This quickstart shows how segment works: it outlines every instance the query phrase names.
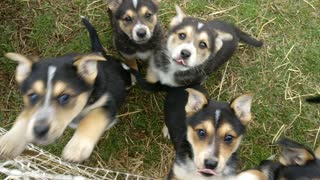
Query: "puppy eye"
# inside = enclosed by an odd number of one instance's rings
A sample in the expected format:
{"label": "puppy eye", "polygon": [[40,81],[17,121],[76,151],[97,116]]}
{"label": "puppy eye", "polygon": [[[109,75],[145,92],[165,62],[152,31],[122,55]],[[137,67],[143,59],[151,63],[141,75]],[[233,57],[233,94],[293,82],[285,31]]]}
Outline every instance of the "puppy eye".
{"label": "puppy eye", "polygon": [[206,136],[206,134],[205,130],[201,129],[200,129],[196,131],[198,132],[197,133],[200,138],[202,138]]}
{"label": "puppy eye", "polygon": [[224,139],[224,141],[228,144],[232,143],[233,139],[233,136],[231,135],[226,135]]}
{"label": "puppy eye", "polygon": [[70,99],[70,95],[66,94],[63,94],[58,97],[58,102],[60,105],[64,105],[68,103]]}
{"label": "puppy eye", "polygon": [[33,104],[37,102],[39,98],[39,97],[36,93],[32,93],[28,95],[29,97],[30,102]]}
{"label": "puppy eye", "polygon": [[179,34],[179,39],[182,40],[186,39],[186,34],[184,33],[179,33],[178,36]]}
{"label": "puppy eye", "polygon": [[130,22],[132,22],[132,18],[130,16],[126,16],[124,19],[125,21],[129,23]]}
{"label": "puppy eye", "polygon": [[147,12],[145,15],[145,18],[149,18],[153,15],[152,14]]}
{"label": "puppy eye", "polygon": [[199,44],[199,46],[202,50],[203,49],[207,48],[207,44],[205,42],[201,41]]}

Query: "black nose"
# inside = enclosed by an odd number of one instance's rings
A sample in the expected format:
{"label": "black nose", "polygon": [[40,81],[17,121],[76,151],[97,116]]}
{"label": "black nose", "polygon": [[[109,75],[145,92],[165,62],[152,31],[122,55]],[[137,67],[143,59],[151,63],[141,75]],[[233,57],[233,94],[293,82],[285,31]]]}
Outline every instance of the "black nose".
{"label": "black nose", "polygon": [[182,52],[180,53],[182,58],[185,59],[189,58],[191,55],[190,51],[183,49],[185,50],[180,51]]}
{"label": "black nose", "polygon": [[36,123],[33,129],[34,133],[37,138],[40,138],[44,136],[48,133],[50,126],[45,122],[38,122],[40,123]]}
{"label": "black nose", "polygon": [[139,29],[136,33],[139,38],[144,38],[146,35],[146,30],[142,29]]}
{"label": "black nose", "polygon": [[215,169],[217,167],[218,163],[217,161],[210,159],[206,159],[205,162],[205,168],[210,169]]}

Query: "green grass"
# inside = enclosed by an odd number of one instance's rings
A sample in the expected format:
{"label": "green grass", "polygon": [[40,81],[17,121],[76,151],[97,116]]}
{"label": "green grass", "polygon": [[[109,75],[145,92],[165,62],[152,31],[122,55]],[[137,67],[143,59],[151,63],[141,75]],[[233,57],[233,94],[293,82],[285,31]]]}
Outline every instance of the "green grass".
{"label": "green grass", "polygon": [[[277,139],[277,134],[291,138],[314,148],[314,144],[319,144],[320,140],[316,136],[320,126],[319,111],[319,105],[310,105],[305,103],[304,99],[307,95],[320,93],[320,1],[314,0],[304,1],[300,0],[295,2],[262,0],[258,1],[244,0],[217,0],[213,2],[205,0],[194,1],[170,0],[163,0],[160,11],[160,18],[164,27],[168,27],[171,18],[175,15],[174,8],[174,3],[180,4],[187,14],[207,19],[219,18],[237,24],[240,28],[256,37],[264,40],[265,44],[262,48],[252,48],[245,45],[241,45],[229,63],[213,74],[205,85],[213,98],[225,101],[229,101],[235,96],[245,92],[251,92],[255,93],[253,108],[254,117],[248,128],[247,134],[240,148],[240,152],[242,168],[254,167],[261,160],[277,153],[277,147],[272,145],[272,141]],[[73,52],[88,52],[90,48],[89,38],[85,29],[81,23],[79,16],[84,15],[89,18],[98,31],[104,45],[111,54],[118,55],[111,43],[111,29],[106,12],[106,4],[101,0],[91,5],[92,1],[67,1],[57,0],[38,3],[34,1],[12,1],[6,0],[0,2],[0,27],[2,35],[0,37],[0,53],[14,51],[28,55],[49,56],[55,56]],[[163,101],[162,94],[151,94],[143,91],[138,88],[133,88],[130,92],[126,104],[121,108],[119,124],[104,134],[91,157],[85,164],[91,166],[102,167],[160,178],[165,177],[170,167],[170,163],[174,155],[173,148],[169,140],[163,138],[161,132],[163,121],[162,107]],[[16,116],[22,108],[21,98],[14,80],[15,64],[0,55],[0,126],[8,129],[12,124]],[[54,144],[43,148],[56,155],[60,155],[63,148],[71,136],[73,131],[69,129],[61,139]]]}

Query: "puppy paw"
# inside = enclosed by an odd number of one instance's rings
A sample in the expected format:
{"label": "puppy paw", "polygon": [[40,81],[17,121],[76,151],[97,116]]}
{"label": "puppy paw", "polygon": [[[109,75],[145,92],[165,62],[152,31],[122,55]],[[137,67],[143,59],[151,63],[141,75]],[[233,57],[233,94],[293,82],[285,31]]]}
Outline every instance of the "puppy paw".
{"label": "puppy paw", "polygon": [[170,135],[168,129],[166,125],[164,125],[162,129],[163,137],[166,138],[170,139]]}
{"label": "puppy paw", "polygon": [[87,159],[91,154],[95,145],[95,144],[85,139],[74,137],[68,142],[62,153],[62,158],[70,162],[80,163]]}
{"label": "puppy paw", "polygon": [[9,132],[4,135],[0,137],[0,159],[12,159],[20,155],[24,150],[27,144],[27,142],[23,139],[25,138],[21,138],[17,135],[12,134]]}

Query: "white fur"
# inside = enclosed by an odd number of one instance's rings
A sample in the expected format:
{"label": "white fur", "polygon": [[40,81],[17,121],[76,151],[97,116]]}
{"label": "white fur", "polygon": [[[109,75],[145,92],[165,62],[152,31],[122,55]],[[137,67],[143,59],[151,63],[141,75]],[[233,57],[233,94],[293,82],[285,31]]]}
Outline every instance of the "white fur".
{"label": "white fur", "polygon": [[203,23],[199,22],[198,25],[198,29],[200,29],[205,25]]}
{"label": "white fur", "polygon": [[[151,37],[151,33],[149,28],[145,25],[138,21],[137,23],[132,30],[132,32],[133,40],[138,44],[142,44],[147,42]],[[141,29],[144,29],[146,32],[146,34],[144,38],[142,40],[139,36],[138,38],[137,31]]]}
{"label": "white fur", "polygon": [[218,122],[220,118],[221,114],[221,110],[219,109],[218,108],[215,112],[215,118],[216,122]]}
{"label": "white fur", "polygon": [[170,136],[169,131],[166,125],[164,125],[162,129],[163,137],[169,139],[170,139]]}
{"label": "white fur", "polygon": [[96,143],[89,139],[79,137],[75,134],[72,138],[67,144],[63,150],[62,154],[62,158],[69,161],[74,162],[81,162],[88,158],[91,154]]}
{"label": "white fur", "polygon": [[133,5],[136,10],[138,4],[138,0],[132,0]]}
{"label": "white fur", "polygon": [[57,68],[54,66],[50,66],[48,67],[47,88],[47,92],[45,96],[45,101],[44,106],[47,107],[49,106],[52,93],[52,81],[53,79]]}
{"label": "white fur", "polygon": [[137,51],[136,53],[129,55],[122,52],[120,52],[122,56],[123,56],[127,59],[138,59],[136,58],[143,60],[149,60],[151,57],[153,53],[151,50],[149,51],[141,52]]}
{"label": "white fur", "polygon": [[253,174],[247,172],[243,172],[241,173],[235,177],[229,179],[232,180],[230,179],[239,180],[260,180],[260,178]]}
{"label": "white fur", "polygon": [[4,135],[0,138],[0,159],[2,159],[1,157],[9,158],[13,158],[21,154],[25,148],[28,142],[26,137],[25,135],[26,131],[26,127],[28,123],[29,122],[25,119],[18,119],[15,123],[13,127]]}

